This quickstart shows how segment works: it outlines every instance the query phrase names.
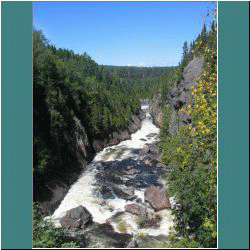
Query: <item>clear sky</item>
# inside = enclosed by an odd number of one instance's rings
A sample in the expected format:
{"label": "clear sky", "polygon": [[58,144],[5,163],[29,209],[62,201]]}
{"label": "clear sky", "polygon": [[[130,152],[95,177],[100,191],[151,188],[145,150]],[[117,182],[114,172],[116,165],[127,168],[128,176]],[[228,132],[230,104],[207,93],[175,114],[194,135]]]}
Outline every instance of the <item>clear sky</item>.
{"label": "clear sky", "polygon": [[33,2],[33,24],[36,29],[41,29],[51,44],[55,45],[58,48],[67,48],[79,54],[86,52],[99,64],[107,65],[134,66],[177,66],[181,59],[183,43],[186,41],[190,42],[195,39],[202,29],[204,18],[208,12],[208,8],[212,9],[217,4],[214,2]]}

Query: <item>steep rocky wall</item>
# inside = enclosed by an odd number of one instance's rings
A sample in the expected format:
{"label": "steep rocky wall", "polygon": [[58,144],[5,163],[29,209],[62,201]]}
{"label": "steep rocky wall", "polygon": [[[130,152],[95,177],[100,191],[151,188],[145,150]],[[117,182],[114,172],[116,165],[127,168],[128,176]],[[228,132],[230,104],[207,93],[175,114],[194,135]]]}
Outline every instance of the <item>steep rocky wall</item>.
{"label": "steep rocky wall", "polygon": [[196,57],[188,63],[188,65],[184,68],[183,75],[183,79],[177,87],[177,83],[171,88],[167,94],[167,98],[162,105],[159,101],[159,97],[154,99],[150,105],[150,114],[153,116],[155,125],[158,127],[162,127],[163,117],[162,109],[164,105],[169,111],[168,123],[169,125],[169,133],[173,135],[182,127],[191,123],[192,119],[189,115],[183,112],[179,111],[182,107],[190,104],[192,100],[192,86],[198,85],[196,79],[202,74],[204,61],[203,57]]}
{"label": "steep rocky wall", "polygon": [[132,118],[128,125],[127,129],[105,135],[100,139],[90,140],[86,131],[79,120],[75,117],[76,130],[72,133],[65,131],[63,134],[64,138],[55,151],[55,155],[50,158],[48,165],[53,166],[51,171],[47,171],[43,174],[37,174],[33,176],[33,201],[38,202],[40,205],[42,214],[47,215],[52,215],[67,193],[71,185],[77,180],[79,176],[94,157],[97,152],[101,151],[104,147],[118,144],[121,141],[126,140],[131,138],[131,134],[141,128],[141,121],[146,117],[142,110],[137,114],[132,116]]}
{"label": "steep rocky wall", "polygon": [[157,96],[157,97],[153,99],[154,100],[150,102],[149,111],[149,112],[153,118],[153,122],[159,129],[162,125],[163,120],[163,116],[160,100],[160,96]]}

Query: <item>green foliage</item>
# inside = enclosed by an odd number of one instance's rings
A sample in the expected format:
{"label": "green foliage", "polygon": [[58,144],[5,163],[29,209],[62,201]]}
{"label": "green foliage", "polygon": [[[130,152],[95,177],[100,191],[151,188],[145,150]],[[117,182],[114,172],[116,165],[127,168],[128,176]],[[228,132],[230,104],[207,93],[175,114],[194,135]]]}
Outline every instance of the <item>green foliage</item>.
{"label": "green foliage", "polygon": [[216,29],[214,26],[208,33],[205,25],[201,34],[189,52],[185,49],[185,56],[182,62],[182,66],[186,65],[188,60],[193,56],[203,56],[205,60],[204,72],[198,80],[198,85],[192,89],[193,102],[189,106],[185,106],[179,111],[188,113],[192,118],[192,124],[182,128],[172,137],[169,132],[169,118],[171,114],[169,107],[165,107],[163,126],[160,133],[160,148],[163,155],[163,162],[171,167],[171,171],[168,175],[168,179],[170,195],[176,198],[179,205],[173,212],[175,216],[175,229],[181,237],[179,241],[172,241],[171,245],[176,248],[183,247],[216,247],[217,241],[217,71],[217,60]]}
{"label": "green foliage", "polygon": [[56,165],[51,157],[64,161],[62,157],[70,154],[67,150],[67,142],[65,134],[73,136],[77,126],[75,120],[85,128],[89,139],[104,137],[111,132],[123,129],[127,126],[131,119],[132,115],[138,113],[140,106],[140,99],[149,97],[153,97],[156,92],[160,90],[166,92],[169,86],[174,83],[175,75],[171,73],[176,67],[156,67],[152,68],[100,66],[93,61],[90,56],[85,53],[83,55],[75,54],[73,51],[65,49],[58,49],[54,46],[49,44],[42,31],[33,30],[33,88],[34,96],[33,100],[34,106],[33,110],[34,130],[34,171],[44,173],[48,170],[52,172]]}
{"label": "green foliage", "polygon": [[160,135],[161,141],[165,140],[170,136],[169,132],[170,118],[172,111],[172,109],[170,105],[166,105],[162,108],[163,118],[163,122],[162,127],[160,131]]}
{"label": "green foliage", "polygon": [[77,126],[75,119],[85,128],[89,138],[100,137],[104,136],[111,131],[115,131],[126,127],[132,116],[139,111],[139,102],[138,93],[131,87],[132,83],[127,80],[121,81],[116,77],[117,73],[99,66],[85,53],[81,55],[76,54],[72,51],[64,49],[58,49],[49,44],[42,31],[33,30],[33,78],[34,106],[33,110],[34,128],[34,172],[45,172],[50,164],[51,156],[61,158],[65,153],[67,142],[65,134],[73,136]]}
{"label": "green foliage", "polygon": [[143,248],[176,248],[174,249],[183,248],[203,248],[204,246],[192,238],[194,237],[179,237],[176,233],[172,233],[172,231],[166,238],[162,238],[162,240],[160,241],[150,241],[145,244],[145,243],[142,244]]}
{"label": "green foliage", "polygon": [[180,248],[201,248],[205,247],[193,239],[191,239],[187,237],[183,238],[178,240],[178,239],[173,240],[170,244],[167,245],[168,248],[177,248],[175,249]]}
{"label": "green foliage", "polygon": [[33,248],[78,248],[80,247],[78,243],[72,241],[68,235],[67,231],[63,229],[59,229],[54,227],[52,222],[51,221],[47,221],[43,219],[39,212],[39,207],[37,204],[33,203]]}

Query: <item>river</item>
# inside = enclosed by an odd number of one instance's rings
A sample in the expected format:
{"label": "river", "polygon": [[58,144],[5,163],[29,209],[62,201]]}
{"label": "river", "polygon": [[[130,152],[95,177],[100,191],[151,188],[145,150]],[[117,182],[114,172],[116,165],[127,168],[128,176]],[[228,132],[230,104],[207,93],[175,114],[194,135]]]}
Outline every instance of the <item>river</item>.
{"label": "river", "polygon": [[[146,114],[146,118],[142,122],[141,129],[131,135],[131,139],[121,142],[117,145],[108,147],[97,154],[92,162],[82,174],[76,182],[72,185],[64,199],[54,213],[51,218],[57,227],[60,227],[60,219],[65,215],[67,210],[77,207],[80,205],[84,206],[92,215],[94,225],[82,231],[83,235],[88,238],[88,247],[117,247],[117,240],[107,234],[103,234],[101,225],[107,224],[112,226],[113,235],[129,234],[142,246],[146,239],[155,240],[159,241],[160,238],[168,235],[171,226],[173,226],[173,220],[170,208],[155,212],[148,203],[144,203],[144,192],[150,185],[159,186],[167,186],[162,177],[165,173],[163,169],[152,164],[152,155],[142,153],[147,144],[154,144],[158,141],[159,129],[154,125],[150,114],[148,105],[141,105]],[[156,214],[160,216],[161,220],[158,227],[142,228],[140,219],[138,216],[125,211],[125,205],[135,203],[142,205],[147,210],[149,214]],[[131,187],[134,192],[133,199],[129,200],[122,197],[120,190]]]}

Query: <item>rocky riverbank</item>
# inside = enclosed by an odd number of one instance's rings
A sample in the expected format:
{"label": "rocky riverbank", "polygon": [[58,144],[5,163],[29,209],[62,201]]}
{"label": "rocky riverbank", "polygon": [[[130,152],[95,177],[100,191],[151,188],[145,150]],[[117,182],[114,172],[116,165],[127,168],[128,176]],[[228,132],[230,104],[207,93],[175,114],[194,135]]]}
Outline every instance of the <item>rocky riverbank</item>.
{"label": "rocky riverbank", "polygon": [[121,142],[117,145],[107,147],[96,155],[92,162],[72,186],[58,208],[51,217],[56,227],[63,227],[69,229],[71,235],[82,242],[86,241],[86,247],[128,247],[143,246],[144,240],[140,237],[145,234],[154,242],[160,234],[168,235],[170,228],[173,224],[171,213],[172,203],[172,198],[168,196],[166,183],[164,181],[164,176],[168,171],[168,167],[160,163],[160,156],[158,146],[158,141],[159,129],[152,124],[152,118],[148,113],[148,104],[142,108],[147,112],[146,117],[142,122],[140,129],[131,135],[131,139]]}
{"label": "rocky riverbank", "polygon": [[[105,205],[105,200],[119,199],[124,201],[124,207],[110,217],[105,222],[101,223],[93,221],[92,210],[81,205],[73,208],[67,211],[64,217],[60,218],[60,226],[69,230],[71,236],[75,238],[81,246],[88,247],[125,247],[130,248],[139,247],[143,240],[131,233],[128,229],[128,224],[133,222],[128,220],[123,222],[124,217],[132,217],[138,223],[138,227],[143,230],[147,230],[160,228],[162,218],[158,212],[171,209],[171,204],[165,188],[154,176],[160,176],[167,172],[167,167],[159,162],[159,152],[156,143],[148,144],[137,152],[141,160],[136,160],[131,158],[120,161],[102,162],[98,162],[98,173],[96,176],[100,198],[104,201],[100,206]],[[145,188],[144,194],[143,198],[137,196],[136,188]],[[148,134],[149,137],[156,136],[155,134]],[[145,178],[148,174],[149,178]]]}
{"label": "rocky riverbank", "polygon": [[63,157],[52,157],[50,160],[49,165],[54,165],[63,166],[57,171],[53,172],[47,171],[46,173],[34,175],[33,183],[35,184],[33,198],[34,196],[34,201],[40,204],[42,215],[51,215],[59,205],[67,193],[70,187],[78,178],[80,174],[84,171],[86,167],[93,159],[95,155],[105,147],[115,145],[122,141],[127,140],[131,138],[131,134],[141,128],[141,121],[145,118],[145,114],[141,109],[138,114],[132,116],[132,118],[128,125],[127,129],[111,133],[107,135],[103,135],[101,139],[93,139],[91,143],[85,129],[80,123],[73,137],[65,133],[67,152],[72,152],[67,156],[67,160],[63,162]]}

